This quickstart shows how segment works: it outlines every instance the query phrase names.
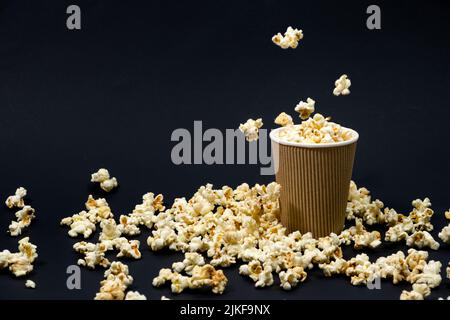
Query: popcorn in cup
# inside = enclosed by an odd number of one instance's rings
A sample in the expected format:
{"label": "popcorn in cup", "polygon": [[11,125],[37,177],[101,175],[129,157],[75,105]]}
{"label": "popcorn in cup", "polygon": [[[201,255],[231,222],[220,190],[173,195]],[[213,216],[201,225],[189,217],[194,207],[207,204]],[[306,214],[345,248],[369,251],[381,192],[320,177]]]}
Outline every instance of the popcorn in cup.
{"label": "popcorn in cup", "polygon": [[326,236],[333,232],[339,234],[344,227],[348,195],[357,141],[359,137],[358,132],[329,121],[320,114],[316,114],[312,117],[298,125],[289,125],[272,130],[270,134],[272,146],[272,152],[276,173],[276,182],[282,186],[280,198],[281,222],[290,232],[298,230],[303,233],[312,232],[314,237]]}

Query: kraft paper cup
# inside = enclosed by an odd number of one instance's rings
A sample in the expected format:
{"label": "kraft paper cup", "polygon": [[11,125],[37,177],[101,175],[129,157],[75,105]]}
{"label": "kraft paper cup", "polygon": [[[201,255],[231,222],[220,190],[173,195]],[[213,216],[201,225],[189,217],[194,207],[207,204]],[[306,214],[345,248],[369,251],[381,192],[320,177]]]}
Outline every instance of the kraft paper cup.
{"label": "kraft paper cup", "polygon": [[326,236],[333,232],[338,234],[342,231],[345,221],[347,200],[357,141],[359,137],[358,133],[352,129],[344,128],[352,133],[352,139],[342,142],[318,144],[309,144],[286,142],[275,136],[279,128],[271,131],[270,136],[272,144],[272,155],[275,167],[276,180],[281,186],[280,204],[281,216],[281,222],[290,232],[298,230],[303,233],[310,232],[316,237]]}

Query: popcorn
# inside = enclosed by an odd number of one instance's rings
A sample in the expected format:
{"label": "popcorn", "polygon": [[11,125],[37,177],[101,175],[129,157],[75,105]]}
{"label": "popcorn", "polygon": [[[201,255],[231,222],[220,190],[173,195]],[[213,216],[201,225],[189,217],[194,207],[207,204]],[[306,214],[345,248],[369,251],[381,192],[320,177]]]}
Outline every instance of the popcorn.
{"label": "popcorn", "polygon": [[437,250],[440,246],[438,242],[435,241],[431,234],[426,231],[417,231],[407,237],[406,242],[407,246],[415,246],[419,248],[428,247],[434,250]]}
{"label": "popcorn", "polygon": [[284,112],[282,112],[275,118],[274,123],[279,125],[282,126],[286,126],[293,125],[293,121],[292,117]]}
{"label": "popcorn", "polygon": [[425,284],[430,288],[434,288],[440,285],[442,278],[440,272],[442,266],[441,262],[432,260],[427,263],[426,262],[422,263],[419,267],[412,271],[412,273],[408,276],[407,281],[412,282],[410,283]]}
{"label": "popcorn", "polygon": [[285,290],[290,290],[294,287],[300,282],[302,282],[306,279],[307,275],[305,271],[304,271],[302,267],[294,267],[294,268],[283,271],[279,273],[280,281],[281,282],[280,286]]}
{"label": "popcorn", "polygon": [[259,136],[259,130],[263,125],[262,119],[260,118],[256,120],[250,119],[248,119],[244,124],[240,124],[239,129],[240,131],[244,133],[245,136],[247,141],[250,142],[258,140]]}
{"label": "popcorn", "polygon": [[285,49],[290,48],[295,49],[298,45],[299,40],[303,39],[303,34],[302,30],[295,29],[290,26],[289,26],[284,34],[284,36],[280,33],[277,34],[272,37],[272,42],[283,49]]}
{"label": "popcorn", "polygon": [[173,273],[171,269],[165,268],[164,268],[159,271],[159,275],[158,276],[154,278],[152,282],[153,286],[158,287],[164,285],[167,281],[171,281],[175,274],[177,274],[178,273]]}
{"label": "popcorn", "polygon": [[121,232],[116,223],[114,219],[107,219],[100,221],[100,226],[102,230],[100,234],[99,239],[100,241],[105,240],[113,240],[118,238],[121,236]]}
{"label": "popcorn", "polygon": [[450,219],[450,209],[446,211],[445,210],[444,216],[445,214],[446,219]]}
{"label": "popcorn", "polygon": [[344,74],[340,76],[340,78],[335,81],[335,87],[333,91],[334,96],[345,95],[351,94],[350,93],[349,87],[351,86],[351,82],[350,79],[348,79],[347,75]]}
{"label": "popcorn", "polygon": [[12,237],[13,236],[17,236],[21,234],[22,230],[30,225],[32,220],[35,218],[35,210],[31,207],[27,205],[28,206],[23,206],[21,210],[17,211],[15,214],[17,218],[17,221],[12,221],[10,225],[9,226],[9,231]]}
{"label": "popcorn", "polygon": [[25,204],[23,199],[26,195],[27,194],[27,190],[25,188],[21,187],[17,188],[14,195],[8,197],[5,203],[7,207],[11,209],[12,208],[16,207],[19,208],[23,208]]}
{"label": "popcorn", "polygon": [[99,243],[95,244],[82,241],[75,243],[73,247],[75,251],[80,252],[78,253],[84,254],[84,258],[78,260],[77,264],[83,266],[93,269],[95,269],[95,266],[99,265],[105,268],[110,265],[110,261],[105,257],[105,253],[111,249],[104,243]]}
{"label": "popcorn", "polygon": [[[384,206],[383,202],[377,199],[373,201],[370,195],[370,191],[365,188],[358,188],[355,182],[351,180],[350,184],[349,193],[346,212],[347,212],[347,220],[352,220],[358,217],[363,219],[363,221],[369,225],[385,223],[386,219],[386,215],[381,210]],[[392,217],[388,218],[392,220]]]}
{"label": "popcorn", "polygon": [[201,266],[194,266],[192,272],[192,276],[190,279],[190,288],[194,289],[206,286],[211,288],[213,293],[222,294],[225,289],[226,285],[228,281],[224,274],[222,270],[217,270],[212,266],[208,264]]}
{"label": "popcorn", "polygon": [[302,120],[305,120],[309,118],[312,113],[314,113],[315,109],[315,100],[312,99],[308,97],[306,102],[300,101],[295,108],[295,111],[299,113]]}
{"label": "popcorn", "polygon": [[442,229],[438,235],[441,240],[445,243],[450,244],[450,224],[448,225]]}
{"label": "popcorn", "polygon": [[34,289],[36,288],[36,284],[35,282],[31,280],[27,280],[25,283],[25,286],[28,288]]}
{"label": "popcorn", "polygon": [[123,237],[112,240],[114,248],[118,250],[119,252],[116,257],[125,257],[129,258],[140,259],[141,257],[141,253],[139,250],[140,241],[138,240],[129,240]]}
{"label": "popcorn", "polygon": [[109,192],[113,189],[117,187],[118,185],[117,179],[115,177],[111,178],[110,177],[109,171],[107,169],[101,168],[96,172],[91,175],[91,182],[95,182],[100,183],[100,186],[104,191]]}
{"label": "popcorn", "polygon": [[71,217],[63,218],[60,224],[69,226],[70,230],[68,232],[69,236],[73,237],[77,237],[79,235],[83,235],[84,238],[88,238],[96,229],[95,224],[91,222],[89,213],[85,211],[81,211],[80,213],[76,214]]}
{"label": "popcorn", "polygon": [[170,300],[172,299],[165,297],[164,295],[160,297],[162,298],[159,300]]}
{"label": "popcorn", "polygon": [[19,252],[13,253],[7,250],[3,250],[0,254],[0,269],[8,268],[16,277],[20,277],[25,275],[29,273],[33,270],[33,263],[38,256],[37,251],[37,247],[29,242],[29,237],[25,237],[18,242],[19,246],[18,245]]}
{"label": "popcorn", "polygon": [[381,234],[377,231],[367,232],[362,223],[362,219],[358,218],[354,221],[356,222],[355,226],[354,226],[347,230],[343,230],[343,237],[347,237],[347,233],[349,238],[354,242],[354,249],[360,249],[366,247],[377,248],[381,243]]}
{"label": "popcorn", "polygon": [[[133,278],[129,274],[128,266],[120,262],[113,262],[108,270],[106,270],[104,275],[105,279],[100,282],[101,285],[100,290],[96,295],[94,299],[97,300],[124,300],[126,296],[125,293],[126,289],[132,284]],[[136,294],[131,294],[132,296],[136,296]]]}
{"label": "popcorn", "polygon": [[128,291],[125,297],[125,300],[147,300],[146,296],[136,291]]}
{"label": "popcorn", "polygon": [[353,133],[348,129],[344,128],[324,117],[317,112],[313,117],[303,121],[298,125],[285,126],[276,130],[275,133],[275,137],[279,138],[281,141],[297,143],[315,144],[322,143],[331,143],[347,141],[353,138]]}
{"label": "popcorn", "polygon": [[73,237],[77,237],[78,235],[82,235],[86,238],[89,238],[92,233],[95,232],[96,228],[95,224],[96,224],[105,220],[113,218],[113,214],[106,200],[102,198],[96,199],[95,200],[90,194],[85,204],[85,206],[87,211],[82,211],[70,217],[63,218],[60,223],[62,225],[66,225],[70,227],[70,229],[68,232],[69,236]]}

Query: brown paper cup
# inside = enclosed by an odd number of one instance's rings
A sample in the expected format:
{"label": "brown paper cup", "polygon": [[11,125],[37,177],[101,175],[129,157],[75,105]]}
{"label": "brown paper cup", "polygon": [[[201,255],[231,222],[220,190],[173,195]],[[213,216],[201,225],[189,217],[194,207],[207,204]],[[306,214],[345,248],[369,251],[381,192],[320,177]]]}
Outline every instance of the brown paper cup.
{"label": "brown paper cup", "polygon": [[342,230],[345,222],[346,208],[350,182],[352,171],[358,133],[350,129],[354,135],[351,140],[343,142],[322,144],[306,144],[285,142],[276,137],[276,129],[270,133],[272,144],[272,154],[275,166],[276,180],[282,187],[280,198],[281,222],[290,232],[298,230],[303,233],[312,232],[314,237],[326,236],[333,232],[339,234]]}

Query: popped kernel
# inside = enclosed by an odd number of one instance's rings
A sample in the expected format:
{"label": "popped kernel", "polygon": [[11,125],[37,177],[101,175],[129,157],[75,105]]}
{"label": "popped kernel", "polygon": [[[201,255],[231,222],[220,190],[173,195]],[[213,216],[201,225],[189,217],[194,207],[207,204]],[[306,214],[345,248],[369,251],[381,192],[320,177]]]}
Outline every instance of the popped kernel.
{"label": "popped kernel", "polygon": [[306,102],[302,101],[299,102],[295,108],[295,111],[298,112],[301,119],[304,120],[308,119],[313,112],[314,114],[315,108],[315,100],[312,99],[308,97]]}
{"label": "popped kernel", "polygon": [[0,252],[0,269],[8,268],[16,277],[20,277],[25,275],[29,273],[33,270],[33,263],[38,256],[37,250],[37,246],[29,242],[29,237],[25,237],[18,242],[18,252],[12,253],[8,250],[4,250]]}
{"label": "popped kernel", "polygon": [[36,284],[35,282],[31,280],[27,280],[25,283],[25,287],[29,288],[34,289],[36,288]]}
{"label": "popped kernel", "polygon": [[96,172],[91,175],[91,182],[101,183],[100,184],[100,186],[104,191],[109,192],[118,186],[118,182],[116,178],[114,177],[110,178],[110,174],[108,170],[104,168],[101,168]]}
{"label": "popped kernel", "polygon": [[291,48],[293,49],[297,48],[298,44],[298,43],[302,38],[303,40],[303,34],[302,30],[299,30],[290,26],[289,26],[284,34],[284,36],[280,33],[278,33],[272,37],[272,42],[283,49]]}
{"label": "popped kernel", "polygon": [[259,130],[263,125],[262,119],[260,118],[259,118],[255,120],[251,119],[248,119],[244,124],[240,124],[239,129],[242,133],[243,132],[247,141],[250,142],[258,140],[259,136]]}
{"label": "popped kernel", "polygon": [[348,78],[346,74],[342,74],[335,82],[335,87],[333,91],[334,96],[345,95],[351,94],[350,93],[349,87],[351,86],[351,82],[349,78]]}
{"label": "popped kernel", "polygon": [[142,294],[141,294],[137,291],[128,291],[126,295],[124,300],[147,300],[146,296]]}
{"label": "popped kernel", "polygon": [[445,227],[439,232],[438,236],[444,243],[449,244],[450,244],[450,224]]}
{"label": "popped kernel", "polygon": [[35,214],[35,209],[34,209],[30,206],[27,205],[22,207],[22,209],[16,212],[15,215],[17,219],[17,221],[12,221],[10,225],[9,226],[9,232],[11,236],[17,236],[21,234],[23,229],[27,227],[31,224],[31,222],[35,217],[34,212]]}
{"label": "popped kernel", "polygon": [[10,196],[7,198],[5,203],[7,207],[11,209],[12,208],[16,207],[19,208],[23,208],[25,204],[24,203],[24,198],[27,194],[27,190],[25,188],[21,187],[20,187],[16,189],[15,194]]}
{"label": "popped kernel", "polygon": [[406,242],[407,246],[414,246],[418,248],[421,248],[428,247],[434,250],[437,250],[440,246],[438,242],[434,240],[434,239],[430,233],[426,231],[417,231],[407,237]]}
{"label": "popped kernel", "polygon": [[303,268],[301,267],[295,267],[291,269],[289,269],[286,271],[281,271],[279,274],[280,282],[281,282],[280,286],[285,290],[290,290],[294,287],[300,282],[302,282],[306,279],[307,275]]}
{"label": "popped kernel", "polygon": [[293,125],[293,121],[292,117],[284,112],[282,112],[275,118],[274,123],[279,125],[282,126],[286,126]]}

